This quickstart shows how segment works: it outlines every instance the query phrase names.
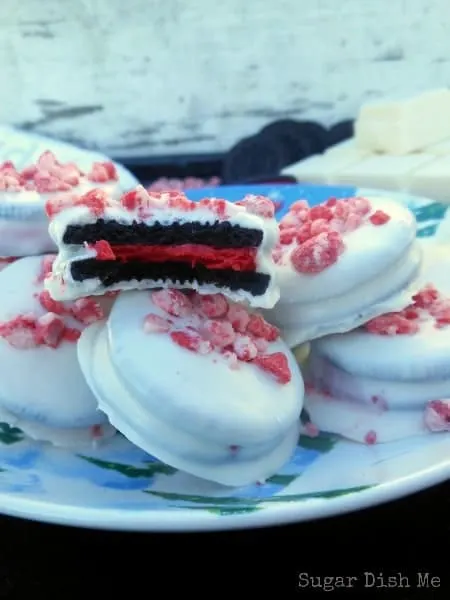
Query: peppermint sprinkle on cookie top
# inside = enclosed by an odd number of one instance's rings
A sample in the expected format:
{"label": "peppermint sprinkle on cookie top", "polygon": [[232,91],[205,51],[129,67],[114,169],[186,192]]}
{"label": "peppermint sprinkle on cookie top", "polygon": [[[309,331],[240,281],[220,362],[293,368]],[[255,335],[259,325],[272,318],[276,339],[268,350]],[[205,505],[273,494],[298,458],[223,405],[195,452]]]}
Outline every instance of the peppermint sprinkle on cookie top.
{"label": "peppermint sprinkle on cookie top", "polygon": [[83,180],[100,184],[119,180],[115,165],[111,162],[93,162],[89,172],[84,174],[74,162],[60,163],[51,151],[45,151],[38,159],[36,163],[19,171],[11,161],[7,161],[0,165],[0,190],[10,192],[33,191],[41,193],[69,192],[78,186]]}
{"label": "peppermint sprinkle on cookie top", "polygon": [[310,208],[306,200],[300,200],[291,205],[289,212],[281,220],[279,226],[280,234],[279,243],[275,249],[273,255],[275,262],[280,263],[288,256],[293,268],[300,274],[316,274],[321,272],[336,263],[346,248],[344,240],[344,235],[358,229],[363,225],[382,226],[390,220],[390,216],[382,210],[373,211],[370,200],[360,197],[352,197],[345,199],[331,198],[324,203]]}
{"label": "peppermint sprinkle on cookie top", "polygon": [[432,321],[436,329],[440,329],[450,325],[450,298],[443,296],[439,292],[434,286],[430,284],[421,289],[418,293],[413,296],[413,302],[404,309],[400,311],[379,316],[367,322],[364,327],[368,332],[379,335],[393,336],[398,335],[413,335],[419,331],[423,323]]}
{"label": "peppermint sprinkle on cookie top", "polygon": [[233,203],[221,198],[205,198],[196,202],[189,200],[183,192],[176,190],[168,190],[161,192],[150,192],[140,185],[122,195],[118,200],[111,198],[102,190],[94,189],[82,195],[65,195],[49,199],[46,205],[47,216],[51,219],[64,210],[72,207],[81,206],[88,208],[89,212],[96,217],[104,217],[106,209],[122,210],[139,220],[151,219],[155,213],[174,211],[182,213],[192,213],[206,211],[219,221],[226,220],[234,215],[242,214],[244,210],[250,214],[256,215],[264,219],[273,219],[275,212],[274,203],[268,198],[261,196],[247,195],[240,201]]}
{"label": "peppermint sprinkle on cookie top", "polygon": [[[27,349],[45,346],[56,349],[64,342],[76,342],[80,336],[84,327],[104,317],[103,309],[96,301],[90,298],[82,298],[73,302],[58,302],[52,299],[47,290],[36,291],[35,297],[41,308],[40,313],[44,310],[44,314],[30,313],[18,315],[7,321],[0,323],[0,337],[7,341],[13,347],[19,349]],[[51,272],[54,255],[48,255],[41,258],[41,269],[35,282],[36,287],[40,288],[46,276]]]}
{"label": "peppermint sprinkle on cookie top", "polygon": [[279,331],[258,314],[249,312],[245,307],[230,302],[221,294],[207,295],[171,289],[151,291],[151,300],[163,312],[164,316],[149,312],[143,323],[144,331],[149,334],[168,334],[174,343],[189,351],[204,355],[217,352],[225,359],[231,369],[239,369],[239,363],[250,363],[269,374],[280,384],[286,384],[292,379],[286,355],[281,352],[270,353],[270,344],[279,339]]}

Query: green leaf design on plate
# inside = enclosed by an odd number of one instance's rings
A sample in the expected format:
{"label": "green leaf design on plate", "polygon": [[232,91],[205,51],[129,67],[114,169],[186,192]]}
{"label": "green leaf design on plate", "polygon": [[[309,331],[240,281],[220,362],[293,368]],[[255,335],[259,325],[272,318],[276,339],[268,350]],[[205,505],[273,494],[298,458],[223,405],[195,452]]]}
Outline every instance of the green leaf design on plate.
{"label": "green leaf design on plate", "polygon": [[20,429],[11,426],[5,423],[0,423],[0,443],[7,445],[9,445],[20,442],[24,439],[24,434]]}
{"label": "green leaf design on plate", "polygon": [[231,506],[237,506],[250,507],[268,503],[275,503],[298,502],[313,499],[329,499],[363,491],[372,487],[369,485],[341,489],[280,496],[275,495],[270,497],[260,498],[217,497],[193,495],[187,495],[175,493],[146,490],[144,492],[158,498],[174,502],[188,502],[194,504],[203,504],[206,508],[211,505],[215,508],[219,508]]}
{"label": "green leaf design on plate", "polygon": [[418,222],[430,220],[442,219],[444,216],[449,206],[434,202],[424,206],[412,209]]}
{"label": "green leaf design on plate", "polygon": [[417,230],[417,237],[421,238],[425,237],[429,237],[433,236],[436,232],[437,228],[437,224],[434,224]]}
{"label": "green leaf design on plate", "polygon": [[[220,516],[225,516],[237,514],[246,514],[253,513],[257,511],[261,510],[261,507],[255,506],[248,506],[244,507],[221,507],[207,508],[206,511],[215,515]],[[195,507],[198,508],[203,508],[201,507]]]}
{"label": "green leaf design on plate", "polygon": [[298,477],[300,477],[299,476],[298,472],[297,474],[278,474],[274,475],[266,480],[267,483],[275,484],[276,485],[285,486],[289,485],[292,481]]}
{"label": "green leaf design on plate", "polygon": [[315,437],[311,437],[306,435],[301,435],[298,442],[298,446],[305,449],[309,450],[313,450],[317,451],[321,453],[326,453],[332,450],[340,438],[334,435],[322,433]]}
{"label": "green leaf design on plate", "polygon": [[78,457],[100,468],[114,471],[120,473],[125,476],[131,478],[149,478],[154,476],[157,474],[163,474],[170,475],[175,473],[178,470],[161,462],[155,462],[147,463],[145,467],[138,467],[130,465],[108,461],[82,455],[78,455]]}

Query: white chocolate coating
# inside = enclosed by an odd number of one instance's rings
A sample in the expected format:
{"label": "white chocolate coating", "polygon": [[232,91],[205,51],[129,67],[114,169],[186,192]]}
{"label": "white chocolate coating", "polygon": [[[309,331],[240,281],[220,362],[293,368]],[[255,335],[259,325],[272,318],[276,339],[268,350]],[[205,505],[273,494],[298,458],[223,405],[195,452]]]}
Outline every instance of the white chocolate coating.
{"label": "white chocolate coating", "polygon": [[[288,460],[297,444],[304,390],[303,381],[294,357],[282,341],[271,342],[269,352],[286,352],[292,375],[291,382],[281,385],[267,373],[249,363],[239,362],[239,369],[233,370],[219,353],[201,355],[178,346],[165,334],[145,334],[143,327],[144,316],[150,312],[163,316],[162,311],[152,303],[149,292],[123,292],[117,299],[107,323],[96,323],[85,330],[78,343],[80,364],[87,381],[97,397],[100,407],[108,416],[111,422],[134,443],[166,463],[197,476],[227,485],[245,485],[271,476]],[[230,447],[240,447],[235,453]]]}
{"label": "white chocolate coating", "polygon": [[278,267],[278,281],[281,292],[281,299],[272,310],[266,312],[267,319],[281,328],[283,337],[291,347],[332,333],[349,331],[370,319],[386,312],[401,310],[410,302],[411,294],[406,288],[418,273],[422,258],[422,247],[415,241],[416,226],[414,216],[408,209],[393,201],[382,198],[368,198],[374,210],[382,210],[392,217],[386,224],[377,227],[368,222],[356,230],[343,235],[346,248],[336,263],[317,274],[305,274],[296,272],[289,259],[292,249],[288,249]]}
{"label": "white chocolate coating", "polygon": [[10,426],[19,428],[28,438],[40,442],[47,442],[57,447],[77,449],[87,447],[93,447],[112,437],[116,434],[116,430],[111,424],[107,423],[93,427],[83,427],[65,428],[51,427],[41,423],[20,418],[5,410],[0,407],[0,422],[6,423]]}
{"label": "white chocolate coating", "polygon": [[[307,368],[307,379],[315,387],[306,394],[305,407],[314,423],[320,429],[337,433],[354,440],[362,442],[369,431],[375,432],[377,442],[391,441],[409,436],[431,433],[425,416],[430,402],[440,400],[447,402],[450,397],[450,325],[437,328],[433,316],[424,312],[421,316],[419,331],[413,334],[381,335],[369,332],[363,328],[343,334],[330,335],[312,342]],[[450,280],[449,276],[450,256],[446,247],[441,245],[424,244],[424,265],[415,287],[431,283],[444,294],[450,294]],[[450,430],[450,425],[443,422],[440,430]]]}
{"label": "white chocolate coating", "polygon": [[[99,424],[109,430],[107,418],[98,408],[94,397],[85,382],[77,361],[76,343],[64,342],[56,349],[43,346],[25,349],[20,349],[12,346],[4,339],[0,337],[0,409],[12,417],[7,422],[17,425],[27,431],[31,437],[44,438],[46,433],[50,433],[49,442],[57,435],[59,445],[64,445],[64,434],[67,433],[67,441],[71,446],[75,433],[82,440],[86,438],[88,429]],[[40,317],[46,313],[36,296],[43,288],[43,284],[37,281],[41,268],[41,257],[27,257],[19,260],[6,267],[0,274],[0,322],[4,323],[20,315],[31,314]],[[83,327],[69,317],[67,325]],[[55,433],[54,429],[60,429],[61,437]]]}

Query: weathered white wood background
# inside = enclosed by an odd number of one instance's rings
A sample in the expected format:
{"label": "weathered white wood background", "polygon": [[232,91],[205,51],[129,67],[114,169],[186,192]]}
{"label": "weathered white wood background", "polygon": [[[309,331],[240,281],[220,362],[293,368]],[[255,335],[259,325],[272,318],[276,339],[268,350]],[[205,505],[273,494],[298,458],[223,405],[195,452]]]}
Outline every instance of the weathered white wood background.
{"label": "weathered white wood background", "polygon": [[0,0],[0,122],[18,125],[122,157],[226,150],[240,137],[252,133],[265,124],[281,117],[318,120],[326,124],[355,115],[361,102],[386,94],[405,94],[450,83],[450,0],[219,0],[15,0]]}

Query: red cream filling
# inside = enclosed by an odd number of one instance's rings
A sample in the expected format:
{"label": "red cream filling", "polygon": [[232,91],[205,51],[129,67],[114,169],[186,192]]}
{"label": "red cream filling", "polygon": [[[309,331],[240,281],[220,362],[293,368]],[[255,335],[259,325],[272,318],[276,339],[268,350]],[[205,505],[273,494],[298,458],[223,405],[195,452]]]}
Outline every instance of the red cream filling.
{"label": "red cream filling", "polygon": [[109,246],[110,253],[97,252],[97,260],[116,260],[121,262],[138,261],[153,263],[161,263],[171,261],[189,263],[193,266],[200,264],[210,269],[221,270],[230,269],[236,271],[255,271],[257,248],[236,248],[220,249],[198,244],[183,244],[175,246],[153,245],[119,245]]}

